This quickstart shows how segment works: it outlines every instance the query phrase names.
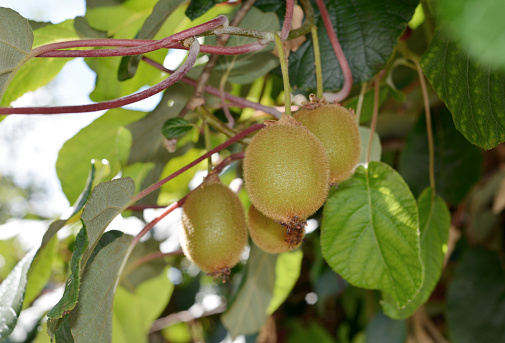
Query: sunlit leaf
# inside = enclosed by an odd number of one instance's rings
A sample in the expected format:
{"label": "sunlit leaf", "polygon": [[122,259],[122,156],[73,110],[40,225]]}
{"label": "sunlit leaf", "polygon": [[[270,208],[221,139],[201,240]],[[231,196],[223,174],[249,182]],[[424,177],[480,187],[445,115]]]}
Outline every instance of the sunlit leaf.
{"label": "sunlit leaf", "polygon": [[505,72],[498,72],[487,66],[480,64],[461,50],[460,46],[450,39],[440,28],[435,33],[428,49],[421,58],[421,63],[423,70],[438,96],[442,99],[450,111],[457,129],[473,144],[486,149],[491,149],[505,140],[505,90]]}
{"label": "sunlit leaf", "polygon": [[367,167],[359,166],[352,178],[339,184],[337,190],[332,190],[324,207],[321,229],[321,243],[323,256],[332,268],[350,283],[356,286],[369,289],[379,289],[391,296],[400,308],[406,306],[420,289],[423,279],[423,267],[420,257],[420,245],[418,212],[416,202],[406,184],[397,172],[382,162],[370,162]]}
{"label": "sunlit leaf", "polygon": [[[33,58],[23,65],[10,83],[0,104],[2,106],[7,106],[12,102],[27,92],[36,90],[36,89],[49,83],[60,71],[63,67],[71,59],[65,58]],[[79,38],[74,28],[74,20],[67,20],[58,24],[50,24],[33,31],[34,38],[33,43],[34,48],[42,45],[59,42],[67,40],[74,40]]]}
{"label": "sunlit leaf", "polygon": [[33,42],[33,34],[28,21],[12,9],[0,7],[0,51],[2,58],[0,61],[0,99],[2,99],[1,105],[7,103],[2,98],[7,87],[17,71],[25,61],[25,59],[31,50]]}
{"label": "sunlit leaf", "polygon": [[9,336],[16,326],[17,320],[22,308],[27,280],[27,273],[33,259],[36,250],[33,250],[24,256],[21,260],[9,274],[7,278],[0,284],[0,340],[2,340]]}
{"label": "sunlit leaf", "polygon": [[426,302],[434,289],[441,275],[446,248],[449,235],[450,221],[450,213],[443,199],[437,196],[432,199],[433,191],[431,188],[427,188],[421,195],[418,200],[420,224],[421,244],[421,258],[424,265],[424,281],[421,289],[412,301],[403,309],[398,309],[387,297],[382,304],[385,313],[392,318],[397,319],[407,318],[413,314],[419,306]]}
{"label": "sunlit leaf", "polygon": [[299,277],[301,270],[301,266],[303,255],[302,249],[296,249],[295,251],[279,254],[277,260],[275,270],[275,284],[273,292],[273,297],[271,300],[267,309],[267,313],[271,314],[276,311],[279,306],[284,302],[291,292],[295,284]]}
{"label": "sunlit leaf", "polygon": [[71,203],[75,202],[81,191],[85,187],[91,161],[95,160],[99,161],[106,160],[110,168],[110,173],[108,179],[112,178],[118,173],[120,166],[120,149],[122,141],[118,139],[120,134],[120,128],[140,119],[145,115],[145,113],[120,109],[114,109],[109,111],[86,127],[66,142],[60,150],[56,164],[56,170],[62,186],[63,191]]}
{"label": "sunlit leaf", "polygon": [[[137,343],[148,342],[148,333],[153,321],[157,318],[165,308],[171,296],[174,287],[168,279],[165,266],[165,271],[154,278],[145,278],[143,282],[132,292],[120,287],[116,290],[113,306],[113,343]],[[118,339],[123,336],[125,339]]]}
{"label": "sunlit leaf", "polygon": [[277,255],[267,253],[253,245],[249,257],[246,279],[234,301],[225,313],[221,317],[222,322],[232,337],[251,334],[258,332],[265,322],[268,316],[267,311],[272,297],[275,284],[275,274]]}

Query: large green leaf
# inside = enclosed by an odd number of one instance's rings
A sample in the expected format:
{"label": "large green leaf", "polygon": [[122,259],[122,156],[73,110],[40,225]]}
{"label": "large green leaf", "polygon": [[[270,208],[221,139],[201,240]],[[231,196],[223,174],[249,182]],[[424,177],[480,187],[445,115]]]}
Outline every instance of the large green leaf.
{"label": "large green leaf", "polygon": [[505,275],[501,257],[494,253],[480,249],[472,249],[465,253],[456,270],[454,279],[449,288],[447,299],[447,315],[450,335],[455,343],[494,342],[505,342],[505,336],[505,292]]}
{"label": "large green leaf", "polygon": [[165,271],[155,277],[141,283],[133,293],[121,287],[117,288],[113,305],[113,343],[140,343],[148,341],[148,333],[153,321],[157,318],[165,308],[171,296],[174,287],[170,282]]}
{"label": "large green leaf", "polygon": [[190,3],[185,12],[186,16],[192,20],[196,19],[204,14],[216,4],[219,3],[226,1],[227,0],[191,0]]}
{"label": "large green leaf", "polygon": [[0,341],[4,340],[14,329],[16,325],[18,317],[21,311],[27,282],[27,274],[33,259],[35,253],[35,249],[25,255],[21,260],[9,274],[5,280],[0,285]]}
{"label": "large green leaf", "polygon": [[82,261],[82,257],[88,246],[89,242],[86,227],[83,227],[79,232],[76,238],[73,252],[70,264],[70,268],[71,274],[66,283],[64,293],[62,297],[56,305],[49,311],[47,315],[49,319],[48,324],[48,331],[51,337],[58,328],[60,321],[59,319],[74,308],[77,302],[80,290],[81,276],[85,265],[85,261]]}
{"label": "large green leaf", "polygon": [[502,15],[505,11],[505,2],[498,0],[461,0],[457,1],[449,0],[440,0],[437,4],[441,19],[446,22],[451,29],[451,34],[460,40],[462,45],[469,54],[480,62],[505,69],[505,37],[503,33],[505,30],[505,22]]}
{"label": "large green leaf", "polygon": [[115,176],[118,172],[120,168],[120,149],[122,146],[122,142],[121,138],[129,138],[121,134],[121,128],[144,117],[145,113],[120,109],[114,109],[107,112],[66,142],[61,149],[56,164],[56,169],[64,192],[68,200],[73,204],[86,184],[90,164],[92,160],[96,160],[100,161],[104,159],[108,161],[110,168],[109,179]]}
{"label": "large green leaf", "polygon": [[94,188],[81,216],[81,218],[87,230],[87,235],[89,242],[89,246],[83,258],[85,263],[91,256],[103,233],[112,220],[129,206],[135,191],[135,184],[131,178],[122,178],[103,183]]}
{"label": "large green leaf", "polygon": [[125,258],[133,236],[123,235],[108,244],[98,252],[93,260],[87,267],[83,276],[81,286],[78,303],[74,310],[70,312],[70,325],[73,336],[76,342],[112,342],[112,320],[113,302],[121,266]]}
{"label": "large green leaf", "polygon": [[273,291],[273,296],[267,309],[267,313],[270,314],[274,313],[280,305],[284,302],[291,292],[299,277],[301,270],[301,266],[303,255],[302,249],[296,249],[296,250],[279,254],[277,260],[275,270],[275,283]]}
{"label": "large green leaf", "polygon": [[267,253],[253,245],[251,249],[245,283],[242,286],[234,301],[225,313],[221,317],[222,322],[232,337],[236,337],[239,335],[247,335],[257,333],[266,321],[268,316],[267,311],[272,297],[275,284],[277,255]]}
{"label": "large green leaf", "polygon": [[[279,64],[279,59],[271,53],[274,44],[270,44],[268,47],[256,52],[246,54],[231,56],[221,56],[216,64],[215,71],[219,76],[224,73],[228,73],[227,80],[232,83],[244,84],[248,84],[253,82],[267,73]],[[252,7],[239,25],[239,27],[247,28],[262,31],[278,31],[280,27],[278,17],[273,13],[264,13],[260,10]],[[240,36],[231,36],[227,45],[234,46],[256,42],[258,40]]]}
{"label": "large green leaf", "polygon": [[[33,58],[23,65],[21,69],[18,71],[7,89],[5,94],[0,103],[1,106],[7,106],[12,102],[27,92],[35,90],[40,87],[45,85],[55,77],[70,59],[64,58]],[[58,24],[50,24],[33,31],[34,38],[33,43],[34,48],[42,45],[69,40],[80,39],[75,31],[74,26],[74,20],[68,20]]]}
{"label": "large green leaf", "polygon": [[449,109],[457,129],[472,143],[486,149],[492,148],[505,140],[505,87],[505,72],[494,71],[489,67],[480,64],[465,53],[456,42],[452,41],[440,28],[435,33],[428,49],[421,58],[421,65],[433,88]]}
{"label": "large green leaf", "polygon": [[386,164],[379,162],[370,162],[367,167],[359,166],[352,178],[340,184],[336,190],[332,190],[324,207],[321,229],[321,243],[323,256],[331,267],[345,279],[355,286],[370,289],[378,289],[390,295],[399,307],[404,307],[412,300],[421,287],[423,279],[423,267],[420,257],[420,242],[417,204],[408,187],[399,174]]}
{"label": "large green leaf", "polygon": [[[419,1],[415,0],[407,0],[403,1],[389,0],[380,1],[372,0],[325,0],[326,5],[334,28],[344,53],[348,60],[352,72],[354,83],[358,84],[368,80],[381,69],[388,60],[401,34],[412,16]],[[298,50],[289,56],[289,72],[291,85],[295,88],[311,90],[316,90],[316,82],[314,70],[314,56],[312,40],[309,35],[307,41],[302,44]],[[324,89],[328,91],[342,88],[344,80],[343,75],[328,38],[322,21],[317,13],[317,6],[313,5],[316,12],[315,22],[318,28],[323,76]]]}
{"label": "large green leaf", "polygon": [[411,316],[417,309],[421,305],[427,301],[438,281],[442,271],[443,263],[449,234],[450,222],[450,213],[443,199],[437,196],[433,198],[433,189],[427,188],[421,195],[418,200],[421,240],[421,258],[424,265],[424,279],[422,287],[420,291],[416,296],[405,308],[400,310],[388,299],[382,303],[385,313],[392,318],[397,319],[402,319]]}
{"label": "large green leaf", "polygon": [[[0,53],[2,57],[0,61],[0,101],[7,87],[17,71],[25,61],[25,59],[31,50],[33,42],[33,34],[28,21],[12,9],[0,7]],[[3,100],[0,104],[4,104]]]}
{"label": "large green leaf", "polygon": [[[479,148],[469,143],[455,128],[449,113],[445,110],[436,115],[432,115],[432,121],[435,161],[435,180],[438,194],[449,202],[455,205],[461,202],[475,183],[479,180],[482,168],[482,154]],[[425,117],[421,116],[409,134],[404,148],[400,157],[399,170],[415,196],[419,196],[424,189],[429,185],[429,157],[428,142]]]}

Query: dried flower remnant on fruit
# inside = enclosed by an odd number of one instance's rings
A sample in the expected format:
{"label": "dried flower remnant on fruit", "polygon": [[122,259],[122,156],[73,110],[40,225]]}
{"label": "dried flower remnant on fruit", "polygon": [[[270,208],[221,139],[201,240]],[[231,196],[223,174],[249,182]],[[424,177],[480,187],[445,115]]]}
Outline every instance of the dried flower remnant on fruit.
{"label": "dried flower remnant on fruit", "polygon": [[299,222],[316,212],[323,204],[326,199],[329,188],[329,164],[327,156],[321,143],[309,130],[291,117],[284,114],[279,121],[268,122],[266,126],[253,137],[245,153],[244,164],[244,172],[245,186],[253,205],[266,216],[276,221],[281,222],[288,228],[300,226]]}
{"label": "dried flower remnant on fruit", "polygon": [[189,194],[183,206],[181,244],[184,254],[203,271],[209,275],[226,281],[230,273],[230,269],[238,263],[242,252],[247,242],[247,227],[244,210],[238,196],[226,186],[220,182],[219,177],[212,172],[199,187]]}
{"label": "dried flower remnant on fruit", "polygon": [[307,127],[322,143],[328,156],[330,164],[330,183],[336,184],[345,180],[351,177],[359,161],[361,150],[361,141],[358,126],[356,123],[354,113],[338,104],[328,103],[311,96],[311,101],[303,105],[301,109],[293,117]]}

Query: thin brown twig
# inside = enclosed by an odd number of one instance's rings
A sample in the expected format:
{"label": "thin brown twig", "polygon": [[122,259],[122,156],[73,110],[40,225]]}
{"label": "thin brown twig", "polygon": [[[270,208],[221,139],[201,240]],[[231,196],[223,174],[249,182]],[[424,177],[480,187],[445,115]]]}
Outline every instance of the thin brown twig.
{"label": "thin brown twig", "polygon": [[293,18],[294,8],[294,0],[286,0],[286,9],[284,21],[282,29],[280,36],[281,40],[284,41],[287,39],[290,32],[292,22]]}
{"label": "thin brown twig", "polygon": [[374,98],[373,113],[371,126],[370,130],[370,134],[367,151],[367,157],[366,161],[367,165],[370,162],[372,146],[373,142],[373,138],[376,128],[377,121],[379,109],[380,86],[380,81],[384,72],[384,70],[377,74],[374,81],[375,83],[374,94]]}

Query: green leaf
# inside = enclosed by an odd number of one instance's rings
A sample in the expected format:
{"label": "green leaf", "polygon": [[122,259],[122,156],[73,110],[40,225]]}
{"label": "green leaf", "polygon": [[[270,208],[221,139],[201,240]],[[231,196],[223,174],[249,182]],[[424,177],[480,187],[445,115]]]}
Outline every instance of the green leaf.
{"label": "green leaf", "polygon": [[[167,19],[185,0],[158,0],[150,16],[145,21],[136,38],[137,39],[153,39],[164,23]],[[118,79],[121,81],[132,78],[135,74],[142,56],[140,54],[135,56],[126,56],[122,57],[118,73]]]}
{"label": "green leaf", "polygon": [[0,285],[0,340],[3,340],[8,337],[15,327],[22,308],[27,280],[27,274],[33,259],[35,253],[35,249],[23,257]]}
{"label": "green leaf", "polygon": [[423,280],[423,266],[420,259],[419,222],[416,202],[406,184],[398,173],[386,164],[379,162],[369,162],[368,167],[359,166],[352,178],[338,185],[338,189],[332,190],[324,207],[321,229],[321,243],[323,256],[330,266],[345,279],[354,286],[370,289],[378,289],[392,296],[399,308],[407,305],[420,289]]}
{"label": "green leaf", "polygon": [[108,244],[98,252],[92,262],[87,266],[84,274],[82,280],[78,303],[74,310],[70,312],[70,325],[73,337],[78,342],[112,342],[112,313],[114,296],[121,266],[126,255],[133,236],[123,235]]}
{"label": "green leaf", "polygon": [[39,248],[33,260],[28,273],[28,277],[24,299],[24,304],[23,309],[27,308],[31,304],[44,288],[52,275],[52,265],[56,252],[58,241],[57,236],[54,234],[47,244]]}
{"label": "green leaf", "polygon": [[462,45],[471,56],[479,61],[494,67],[505,69],[505,37],[502,35],[505,30],[505,23],[501,14],[505,12],[505,2],[498,0],[462,0],[458,1],[442,0],[437,4],[441,20],[451,28],[451,35],[460,40]]}
{"label": "green leaf", "polygon": [[70,218],[72,217],[80,211],[84,206],[88,199],[91,192],[92,188],[95,178],[95,173],[96,169],[95,167],[95,163],[91,162],[91,166],[86,183],[86,185],[74,204],[72,214],[68,217]]}
{"label": "green leaf", "polygon": [[234,301],[225,313],[220,317],[222,322],[232,337],[257,333],[265,322],[268,316],[267,311],[272,298],[275,284],[275,276],[277,255],[267,253],[253,245],[251,249],[245,283],[241,287]]}
{"label": "green leaf", "polygon": [[[469,143],[455,128],[449,113],[445,110],[436,115],[432,115],[432,124],[434,144],[435,166],[435,178],[437,193],[450,203],[457,205],[463,200],[473,185],[479,180],[482,168],[483,157],[480,149]],[[429,185],[429,152],[427,142],[426,120],[423,114],[418,120],[410,132],[405,146],[400,157],[399,171],[409,185],[415,196],[419,196],[424,189]]]}
{"label": "green leaf", "polygon": [[[72,59],[66,58],[32,58],[17,72],[0,103],[0,106],[7,106],[13,101],[17,99],[27,92],[32,91],[49,83],[60,71],[67,62]],[[80,39],[75,31],[74,26],[74,20],[68,20],[58,24],[50,24],[33,31],[33,48],[43,45],[68,40]]]}
{"label": "green leaf", "polygon": [[424,265],[424,279],[422,287],[420,291],[416,296],[405,308],[400,310],[391,302],[387,299],[382,304],[385,313],[393,319],[400,319],[407,318],[413,314],[419,306],[425,303],[428,299],[436,285],[442,272],[443,263],[449,235],[450,223],[451,218],[450,213],[443,199],[437,196],[432,199],[433,191],[431,188],[427,188],[420,196],[418,200],[419,215],[420,221],[421,247],[421,258]]}
{"label": "green leaf", "polygon": [[224,0],[191,0],[191,1],[188,7],[185,12],[186,16],[192,20],[196,19],[204,14],[216,4],[219,3],[226,1]]}
{"label": "green leaf", "polygon": [[100,238],[107,227],[114,218],[129,206],[135,191],[135,184],[131,178],[122,178],[103,183],[94,188],[81,216],[82,221],[85,225],[89,242],[89,246],[82,261],[86,262],[91,256]]}
{"label": "green leaf", "polygon": [[[256,52],[233,56],[220,56],[215,68],[215,72],[219,75],[227,73],[227,81],[231,83],[244,84],[248,84],[263,76],[279,65],[279,59],[271,53],[275,45],[271,44],[268,47]],[[253,29],[261,31],[280,31],[280,26],[277,16],[273,13],[265,13],[254,7],[252,7],[239,25],[239,27]],[[229,46],[235,46],[257,42],[257,39],[239,36],[231,36],[227,44]]]}
{"label": "green leaf", "polygon": [[59,318],[61,318],[75,307],[77,302],[80,290],[80,283],[83,266],[86,263],[82,259],[84,253],[89,244],[89,242],[86,227],[84,226],[79,232],[76,238],[70,265],[71,274],[66,283],[64,293],[62,297],[56,305],[48,312],[47,316],[49,317],[48,326],[48,330],[50,336],[53,336],[49,329],[57,329],[60,324]]}
{"label": "green leaf", "polygon": [[[28,21],[12,9],[0,7],[0,49],[2,52],[2,59],[0,62],[0,100],[1,100],[14,75],[23,64],[27,56],[31,51],[33,43],[33,34]],[[1,104],[5,103],[2,100]]]}
{"label": "green leaf", "polygon": [[155,166],[155,163],[145,163],[139,162],[128,166],[123,169],[123,175],[130,177],[135,181],[136,187],[135,193],[141,192],[141,186],[144,180],[148,174],[152,171]]}
{"label": "green leaf", "polygon": [[505,341],[505,297],[505,275],[501,258],[495,253],[481,249],[471,249],[464,254],[456,269],[454,278],[448,290],[447,301],[447,316],[450,335],[454,342],[461,343],[486,342],[501,342]]}
{"label": "green leaf", "polygon": [[[371,130],[367,127],[359,126],[359,130],[361,142],[361,148],[360,163],[366,163],[368,148],[368,144],[370,137]],[[371,152],[370,157],[370,161],[381,161],[382,148],[379,135],[375,131],[372,140]]]}
{"label": "green leaf", "polygon": [[385,316],[381,313],[377,312],[373,318],[368,324],[366,328],[366,343],[404,343],[407,337],[407,324],[405,320],[393,320]]}
{"label": "green leaf", "polygon": [[183,135],[187,132],[193,128],[193,127],[189,121],[183,118],[176,117],[169,119],[163,124],[162,129],[162,133],[167,139],[171,139],[176,138]]}
{"label": "green leaf", "polygon": [[[170,282],[167,276],[165,264],[164,272],[155,277],[143,282],[132,293],[120,286],[116,291],[113,306],[113,343],[137,343],[148,342],[148,334],[153,321],[158,318],[166,306],[171,296],[174,287]],[[126,339],[119,339],[123,337]]]}
{"label": "green leaf", "polygon": [[115,176],[118,172],[121,166],[120,161],[119,150],[122,145],[122,141],[118,139],[121,133],[121,127],[136,121],[145,116],[145,113],[120,109],[114,109],[107,112],[102,116],[94,121],[66,142],[60,150],[56,164],[56,170],[62,186],[62,189],[70,202],[75,202],[81,191],[85,187],[89,169],[89,165],[92,160],[100,161],[106,159],[110,166],[110,170],[109,179]]}
{"label": "green leaf", "polygon": [[[344,53],[349,62],[355,84],[359,84],[372,78],[387,62],[401,34],[412,17],[419,0],[398,1],[394,0],[377,1],[373,0],[326,0],[325,2],[334,28]],[[295,88],[310,90],[316,90],[316,82],[314,70],[314,56],[312,40],[308,34],[308,40],[302,44],[298,50],[289,55],[289,73],[291,85]],[[344,79],[340,67],[328,38],[322,21],[318,15],[317,7],[313,6],[316,12],[315,23],[318,29],[322,65],[324,89],[328,91],[339,89],[343,86]]]}
{"label": "green leaf", "polygon": [[428,49],[421,58],[421,65],[423,70],[436,93],[444,102],[450,111],[457,129],[472,143],[486,149],[491,149],[505,140],[505,96],[505,72],[498,72],[480,64],[463,52],[458,44],[450,40],[442,30],[437,30]]}
{"label": "green leaf", "polygon": [[275,270],[275,283],[273,291],[273,297],[271,300],[267,309],[267,313],[270,314],[274,313],[290,294],[300,275],[303,255],[302,249],[296,249],[296,250],[279,254],[277,260]]}

